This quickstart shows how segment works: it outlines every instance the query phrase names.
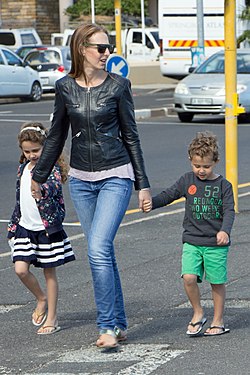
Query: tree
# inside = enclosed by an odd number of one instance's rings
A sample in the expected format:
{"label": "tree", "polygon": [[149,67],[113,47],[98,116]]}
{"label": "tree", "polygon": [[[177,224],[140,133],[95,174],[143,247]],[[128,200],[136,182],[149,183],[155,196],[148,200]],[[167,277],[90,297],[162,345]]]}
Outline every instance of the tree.
{"label": "tree", "polygon": [[[243,10],[241,14],[239,15],[239,19],[243,20],[244,21],[250,21],[250,0],[246,0],[245,2],[246,6]],[[238,48],[240,44],[241,43],[245,41],[249,41],[250,39],[250,30],[246,29],[237,39],[237,44]]]}
{"label": "tree", "polygon": [[[70,16],[71,20],[75,20],[80,17],[84,15],[91,15],[91,0],[78,0],[75,4],[71,6],[66,9],[66,14]],[[95,0],[95,15],[114,16],[114,0]],[[121,0],[122,14],[128,14],[134,16],[141,16],[141,0]],[[145,12],[146,14],[147,12],[146,10],[148,6],[148,0],[144,0]]]}

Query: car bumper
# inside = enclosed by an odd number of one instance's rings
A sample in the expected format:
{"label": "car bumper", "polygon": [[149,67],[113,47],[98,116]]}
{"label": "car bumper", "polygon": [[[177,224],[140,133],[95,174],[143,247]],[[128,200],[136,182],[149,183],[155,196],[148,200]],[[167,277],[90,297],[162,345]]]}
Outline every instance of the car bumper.
{"label": "car bumper", "polygon": [[174,97],[174,107],[176,112],[183,112],[198,113],[196,114],[203,113],[218,114],[225,113],[225,101],[224,97],[213,98],[197,97],[196,98],[184,96],[180,96],[175,94]]}

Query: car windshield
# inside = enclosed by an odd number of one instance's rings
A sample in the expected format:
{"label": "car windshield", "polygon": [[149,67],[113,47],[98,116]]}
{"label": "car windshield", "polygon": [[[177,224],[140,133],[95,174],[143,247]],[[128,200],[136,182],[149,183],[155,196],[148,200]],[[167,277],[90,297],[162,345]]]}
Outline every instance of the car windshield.
{"label": "car windshield", "polygon": [[[218,54],[211,57],[207,60],[199,67],[195,70],[195,73],[202,74],[218,74],[224,73],[224,54]],[[240,74],[250,74],[250,54],[245,53],[241,53],[237,55],[237,73]]]}
{"label": "car windshield", "polygon": [[31,65],[44,64],[52,64],[50,63],[57,64],[61,64],[61,61],[60,56],[58,52],[53,50],[40,50],[38,51],[34,51],[29,53],[26,58]]}

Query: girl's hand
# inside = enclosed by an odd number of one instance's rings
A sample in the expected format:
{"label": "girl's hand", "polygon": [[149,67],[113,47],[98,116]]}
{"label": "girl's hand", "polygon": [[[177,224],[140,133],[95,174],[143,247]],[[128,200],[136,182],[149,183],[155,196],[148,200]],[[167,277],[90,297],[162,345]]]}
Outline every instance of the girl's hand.
{"label": "girl's hand", "polygon": [[152,209],[152,201],[148,200],[150,201],[144,201],[143,204],[143,212],[147,213],[151,211]]}
{"label": "girl's hand", "polygon": [[138,197],[139,199],[139,208],[145,212],[148,212],[152,209],[151,208],[146,211],[144,209],[144,204],[146,203],[148,208],[152,206],[152,199],[150,190],[149,189],[147,190],[140,190],[139,193]]}
{"label": "girl's hand", "polygon": [[228,245],[229,241],[229,237],[227,233],[223,231],[221,231],[217,233],[217,245],[223,246],[224,244],[225,246]]}
{"label": "girl's hand", "polygon": [[34,199],[39,200],[40,200],[42,196],[41,191],[40,185],[38,183],[33,180],[31,180],[31,194]]}
{"label": "girl's hand", "polygon": [[12,238],[8,240],[8,244],[10,248],[11,252],[11,258],[13,261],[14,247],[14,237],[12,237]]}

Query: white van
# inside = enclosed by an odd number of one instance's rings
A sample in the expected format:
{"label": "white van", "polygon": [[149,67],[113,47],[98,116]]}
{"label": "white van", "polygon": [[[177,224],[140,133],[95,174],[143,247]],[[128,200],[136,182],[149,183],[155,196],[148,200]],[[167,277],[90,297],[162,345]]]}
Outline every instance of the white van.
{"label": "white van", "polygon": [[34,28],[21,28],[19,29],[0,29],[0,45],[3,45],[13,50],[17,50],[19,47],[27,45],[39,45],[43,44],[38,34]]}
{"label": "white van", "polygon": [[[140,28],[132,28],[121,30],[121,34],[122,54],[126,58],[128,62],[138,62],[142,61],[145,62],[158,61],[160,52],[159,39],[159,29],[155,27],[149,28],[148,27],[143,30]],[[71,37],[75,30],[69,29],[65,29],[64,33],[57,33],[51,34],[51,44],[53,45],[60,44],[64,46],[70,46]],[[111,31],[109,34],[109,39],[112,44],[116,45],[116,31]],[[143,44],[143,32],[145,32],[145,44]]]}
{"label": "white van", "polygon": [[[128,62],[138,62],[143,61],[149,62],[154,61],[158,61],[159,57],[160,50],[159,41],[159,28],[145,28],[144,30],[141,28],[129,28],[121,31],[121,39],[122,55],[126,58]],[[116,44],[116,32],[111,30],[109,37],[111,44]],[[145,44],[143,44],[143,31],[145,34]]]}

